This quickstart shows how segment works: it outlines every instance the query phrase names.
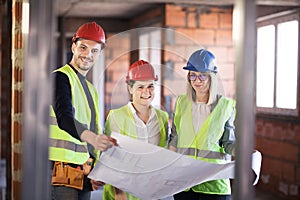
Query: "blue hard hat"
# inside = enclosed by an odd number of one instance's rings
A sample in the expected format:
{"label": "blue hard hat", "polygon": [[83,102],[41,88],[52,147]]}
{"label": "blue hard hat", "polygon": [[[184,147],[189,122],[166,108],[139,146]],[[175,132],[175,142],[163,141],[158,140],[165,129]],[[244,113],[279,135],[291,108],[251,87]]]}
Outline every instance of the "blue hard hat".
{"label": "blue hard hat", "polygon": [[202,49],[196,51],[190,56],[186,66],[182,68],[185,70],[193,71],[198,72],[210,72],[217,73],[217,69],[215,56],[209,51]]}

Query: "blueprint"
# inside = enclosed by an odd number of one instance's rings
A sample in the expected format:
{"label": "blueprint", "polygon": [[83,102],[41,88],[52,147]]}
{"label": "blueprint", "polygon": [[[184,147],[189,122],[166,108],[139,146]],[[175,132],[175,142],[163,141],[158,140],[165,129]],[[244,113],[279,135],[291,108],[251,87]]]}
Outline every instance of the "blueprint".
{"label": "blueprint", "polygon": [[[118,188],[144,200],[163,199],[193,186],[207,181],[227,178],[234,179],[234,161],[224,164],[216,164],[193,159],[160,147],[142,142],[136,139],[131,138],[114,132],[111,136],[117,139],[119,146],[115,146],[106,151],[101,154],[100,159],[89,175],[89,178],[110,184]],[[254,185],[258,180],[260,171],[261,157],[260,152],[256,151],[252,157],[253,161],[252,167],[257,176]]]}

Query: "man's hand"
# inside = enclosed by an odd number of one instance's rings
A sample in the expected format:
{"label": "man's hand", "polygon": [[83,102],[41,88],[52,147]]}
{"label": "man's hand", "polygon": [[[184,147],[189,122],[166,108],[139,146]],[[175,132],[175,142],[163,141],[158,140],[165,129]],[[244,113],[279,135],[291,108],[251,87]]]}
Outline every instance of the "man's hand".
{"label": "man's hand", "polygon": [[88,130],[84,130],[86,131],[83,131],[80,137],[83,141],[85,141],[89,143],[96,149],[101,151],[105,151],[110,148],[114,145],[114,146],[118,146],[116,139],[113,138],[109,136],[102,134],[96,134]]}
{"label": "man's hand", "polygon": [[105,183],[100,181],[92,180],[90,180],[90,181],[92,185],[93,190],[98,190],[99,188],[100,187],[105,185]]}
{"label": "man's hand", "polygon": [[177,152],[177,148],[173,146],[169,146],[169,150],[176,152]]}
{"label": "man's hand", "polygon": [[118,146],[116,139],[113,138],[109,136],[102,134],[100,134],[96,136],[95,140],[91,143],[94,147],[95,148],[101,151],[105,151],[110,148],[114,145],[114,146]]}

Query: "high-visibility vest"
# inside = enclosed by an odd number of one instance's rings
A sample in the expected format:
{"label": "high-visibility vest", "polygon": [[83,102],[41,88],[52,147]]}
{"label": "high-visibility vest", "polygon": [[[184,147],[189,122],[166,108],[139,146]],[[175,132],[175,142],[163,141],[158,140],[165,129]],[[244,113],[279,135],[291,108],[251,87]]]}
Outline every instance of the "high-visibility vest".
{"label": "high-visibility vest", "polygon": [[[120,108],[116,109],[110,111],[107,118],[108,119],[108,123],[106,123],[105,128],[105,132],[107,133],[111,133],[110,126],[109,127],[110,120],[114,120],[114,121],[118,126],[120,130],[120,133],[124,135],[129,136],[136,139],[138,137],[136,133],[136,125],[134,117],[129,107],[127,105]],[[154,110],[155,110],[160,130],[160,141],[159,146],[164,147],[166,146],[166,130],[168,126],[168,113],[164,111],[155,108]]]}
{"label": "high-visibility vest", "polygon": [[[174,117],[174,122],[178,136],[177,152],[199,160],[221,164],[228,162],[224,148],[219,146],[219,141],[223,135],[225,123],[231,116],[235,106],[235,101],[224,97],[221,97],[215,107],[204,122],[199,131],[195,133],[193,124],[192,113],[192,102],[188,99],[187,95],[181,95],[178,99],[176,105],[176,109]],[[209,181],[192,187],[192,191],[210,194],[218,194],[222,195],[231,194],[231,191],[229,179]]]}
{"label": "high-visibility vest", "polygon": [[[134,138],[138,138],[137,134],[136,133],[136,125],[133,114],[132,113],[129,107],[127,105],[117,109],[111,110],[107,118],[108,119],[105,126],[105,132],[107,133],[111,133],[110,124],[109,126],[110,120],[112,120],[117,123],[118,126],[121,134],[129,136]],[[168,124],[168,113],[164,111],[157,109],[155,109],[156,114],[158,121],[160,129],[160,141],[159,146],[164,147],[166,146],[166,139],[167,135],[166,135]],[[114,200],[115,198],[115,194],[114,189],[111,185],[107,184],[105,184],[103,191],[102,199],[105,200]],[[140,199],[128,193],[126,193],[127,199],[130,200],[138,200]]]}
{"label": "high-visibility vest", "polygon": [[[50,106],[50,134],[49,155],[49,159],[55,161],[59,161],[77,164],[81,165],[87,161],[90,156],[86,142],[82,142],[79,140],[73,137],[68,133],[58,127],[55,113],[52,106]],[[87,129],[89,129],[91,118],[91,112],[86,95],[79,79],[77,75],[73,69],[68,65],[61,67],[53,72],[60,71],[68,76],[71,88],[72,102],[74,117],[77,120],[81,123],[87,125]],[[92,84],[87,81],[88,88],[91,94],[94,104],[95,111],[96,117],[96,133],[101,133],[100,119],[99,116],[98,95],[96,90]],[[98,160],[100,152],[98,150],[94,150],[94,156],[95,154]]]}

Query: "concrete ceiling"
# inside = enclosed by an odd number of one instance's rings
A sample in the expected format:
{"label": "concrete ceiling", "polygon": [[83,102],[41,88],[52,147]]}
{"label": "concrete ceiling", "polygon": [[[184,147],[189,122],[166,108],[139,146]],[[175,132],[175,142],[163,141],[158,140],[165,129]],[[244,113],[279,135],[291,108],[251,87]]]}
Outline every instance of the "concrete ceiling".
{"label": "concrete ceiling", "polygon": [[[204,5],[225,6],[229,6],[234,4],[235,0],[83,0],[58,0],[58,15],[62,17],[90,17],[113,18],[118,18],[129,19],[151,8],[158,6],[159,4],[168,3],[183,5]],[[257,5],[278,6],[300,6],[300,0],[257,0]]]}

